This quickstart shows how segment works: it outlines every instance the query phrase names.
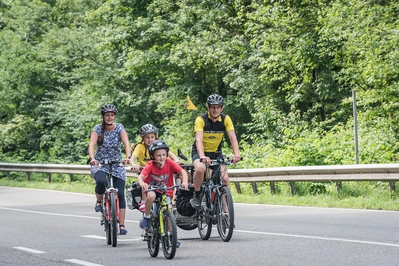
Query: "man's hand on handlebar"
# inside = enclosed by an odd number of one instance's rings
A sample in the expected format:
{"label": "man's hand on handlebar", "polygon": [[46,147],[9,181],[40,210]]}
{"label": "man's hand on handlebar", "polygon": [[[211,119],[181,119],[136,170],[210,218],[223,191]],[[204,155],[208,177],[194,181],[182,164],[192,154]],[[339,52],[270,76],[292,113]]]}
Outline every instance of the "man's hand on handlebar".
{"label": "man's hand on handlebar", "polygon": [[211,163],[211,159],[209,157],[205,156],[204,157],[200,157],[200,162],[202,162],[206,164],[206,165],[210,165]]}
{"label": "man's hand on handlebar", "polygon": [[238,155],[234,155],[232,158],[232,161],[234,164],[242,160],[242,157]]}

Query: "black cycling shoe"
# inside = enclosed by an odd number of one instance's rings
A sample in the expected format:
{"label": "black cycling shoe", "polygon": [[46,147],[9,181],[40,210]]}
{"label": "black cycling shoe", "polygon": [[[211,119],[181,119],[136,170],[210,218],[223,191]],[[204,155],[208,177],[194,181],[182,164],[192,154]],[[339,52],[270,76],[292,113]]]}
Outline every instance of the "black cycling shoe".
{"label": "black cycling shoe", "polygon": [[119,230],[119,235],[126,235],[127,234],[127,230],[125,229],[120,228],[122,227],[126,227],[124,225],[120,225],[119,227],[120,231]]}

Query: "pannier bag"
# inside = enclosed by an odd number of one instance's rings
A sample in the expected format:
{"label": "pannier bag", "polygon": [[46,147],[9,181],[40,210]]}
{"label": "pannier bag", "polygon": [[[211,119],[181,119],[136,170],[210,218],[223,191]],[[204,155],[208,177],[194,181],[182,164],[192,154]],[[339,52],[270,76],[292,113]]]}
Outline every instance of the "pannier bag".
{"label": "pannier bag", "polygon": [[190,202],[190,201],[193,197],[194,191],[194,187],[191,187],[188,191],[183,190],[179,190],[176,194],[176,198],[175,200],[176,204],[176,208],[179,214],[183,216],[190,216],[194,215],[196,211],[192,206]]}
{"label": "pannier bag", "polygon": [[126,199],[128,208],[133,210],[134,209],[139,209],[139,202],[141,202],[142,196],[142,190],[140,185],[136,182],[132,182],[132,185],[126,187]]}

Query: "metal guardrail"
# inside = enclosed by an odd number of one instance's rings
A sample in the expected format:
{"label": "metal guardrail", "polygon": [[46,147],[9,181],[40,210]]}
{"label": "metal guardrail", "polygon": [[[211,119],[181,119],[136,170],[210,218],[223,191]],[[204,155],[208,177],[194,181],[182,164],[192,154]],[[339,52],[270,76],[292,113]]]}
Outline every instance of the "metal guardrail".
{"label": "metal guardrail", "polygon": [[[271,191],[274,192],[274,182],[289,182],[291,186],[291,193],[295,194],[295,182],[337,182],[337,188],[340,189],[343,181],[380,181],[389,182],[390,186],[390,194],[395,191],[395,187],[396,181],[399,181],[399,164],[366,164],[358,165],[309,166],[247,169],[229,169],[229,174],[230,182],[235,184],[238,193],[241,193],[240,183],[252,183],[253,193],[257,193],[257,182],[270,182]],[[30,181],[30,173],[47,173],[48,181],[51,182],[51,174],[55,173],[62,174],[69,174],[71,182],[73,179],[73,175],[90,175],[90,165],[41,164],[0,163],[0,171],[6,172],[10,179],[10,172],[26,172]],[[137,177],[136,173],[127,169],[127,177]]]}

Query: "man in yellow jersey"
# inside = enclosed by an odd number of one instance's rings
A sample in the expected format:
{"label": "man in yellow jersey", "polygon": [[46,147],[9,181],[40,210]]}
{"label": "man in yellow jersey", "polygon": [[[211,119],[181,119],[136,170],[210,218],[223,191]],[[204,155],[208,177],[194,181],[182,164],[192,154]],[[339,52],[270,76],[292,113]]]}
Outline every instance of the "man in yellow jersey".
{"label": "man in yellow jersey", "polygon": [[[216,158],[216,155],[219,151],[221,154],[221,149],[224,132],[227,132],[232,148],[234,155],[232,159],[234,163],[235,163],[241,160],[238,142],[232,120],[228,115],[222,113],[225,103],[223,97],[217,94],[211,94],[207,100],[207,108],[208,112],[201,115],[196,118],[194,127],[195,139],[192,149],[192,159],[195,170],[194,178],[195,188],[194,198],[190,201],[194,208],[200,208],[201,206],[200,190],[206,168],[205,164],[209,165],[212,159]],[[227,168],[222,170],[221,168],[223,184],[227,185],[230,189]]]}

